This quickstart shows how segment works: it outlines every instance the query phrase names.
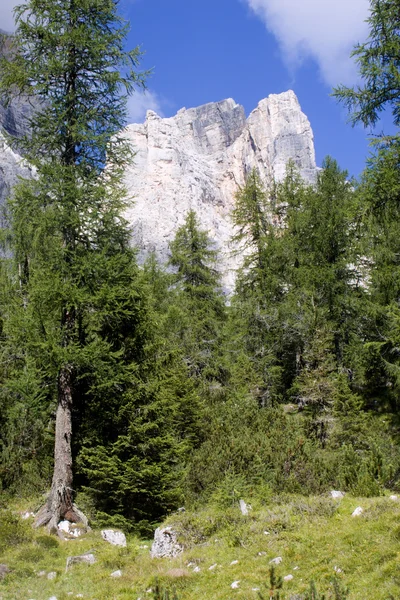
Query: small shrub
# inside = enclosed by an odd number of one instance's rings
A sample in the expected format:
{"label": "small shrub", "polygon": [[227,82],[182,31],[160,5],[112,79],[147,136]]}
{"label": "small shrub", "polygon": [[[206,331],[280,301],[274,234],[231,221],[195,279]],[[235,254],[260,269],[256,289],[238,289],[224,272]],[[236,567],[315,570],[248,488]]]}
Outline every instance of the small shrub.
{"label": "small shrub", "polygon": [[0,511],[0,552],[2,552],[8,547],[18,545],[25,542],[31,541],[33,537],[33,533],[30,527],[26,522],[22,521],[19,517],[8,510]]}
{"label": "small shrub", "polygon": [[59,544],[58,540],[54,537],[49,535],[41,535],[36,538],[36,544],[40,546],[42,548],[48,550],[54,550],[59,548]]}
{"label": "small shrub", "polygon": [[152,585],[153,593],[153,600],[180,600],[175,590],[172,591],[157,581]]}
{"label": "small shrub", "polygon": [[39,562],[44,559],[45,553],[42,549],[35,546],[30,546],[21,550],[18,555],[18,560],[23,563],[35,563]]}

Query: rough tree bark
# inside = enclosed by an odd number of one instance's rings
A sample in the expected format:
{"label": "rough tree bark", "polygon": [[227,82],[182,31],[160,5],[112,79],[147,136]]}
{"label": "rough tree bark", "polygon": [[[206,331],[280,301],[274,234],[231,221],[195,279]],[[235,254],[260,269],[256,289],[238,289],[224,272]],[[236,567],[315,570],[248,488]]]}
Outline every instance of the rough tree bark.
{"label": "rough tree bark", "polygon": [[37,514],[35,522],[35,527],[46,526],[50,533],[58,533],[57,525],[63,519],[73,522],[81,522],[87,527],[87,519],[73,503],[73,477],[71,444],[72,428],[72,408],[73,404],[72,385],[72,366],[66,366],[61,369],[58,378],[58,403],[56,415],[55,440],[54,469],[51,490],[46,503]]}

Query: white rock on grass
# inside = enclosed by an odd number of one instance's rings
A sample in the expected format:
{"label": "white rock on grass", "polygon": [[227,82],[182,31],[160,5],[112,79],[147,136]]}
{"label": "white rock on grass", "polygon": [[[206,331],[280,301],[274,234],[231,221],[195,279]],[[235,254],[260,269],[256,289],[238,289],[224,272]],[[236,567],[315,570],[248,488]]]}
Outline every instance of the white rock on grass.
{"label": "white rock on grass", "polygon": [[47,578],[48,580],[52,580],[56,579],[57,575],[57,573],[55,572],[50,572],[47,574]]}
{"label": "white rock on grass", "polygon": [[353,512],[351,516],[354,517],[359,516],[364,512],[363,508],[359,506]]}
{"label": "white rock on grass", "polygon": [[249,508],[245,501],[242,499],[240,499],[239,503],[241,512],[243,516],[248,516],[249,512]]}
{"label": "white rock on grass", "polygon": [[109,577],[118,578],[122,576],[122,572],[121,570],[117,570],[113,572],[109,575],[111,576]]}
{"label": "white rock on grass", "polygon": [[271,560],[270,563],[271,564],[277,565],[281,564],[283,559],[279,556],[280,557],[277,557]]}
{"label": "white rock on grass", "polygon": [[239,560],[234,560],[230,563],[230,567],[231,566],[235,565],[239,563]]}
{"label": "white rock on grass", "polygon": [[343,572],[341,568],[335,565],[334,568],[335,573],[341,573]]}
{"label": "white rock on grass", "polygon": [[73,538],[77,538],[81,536],[85,531],[84,529],[72,523],[67,520],[66,520],[59,522],[59,523],[57,527],[60,532],[65,536]]}
{"label": "white rock on grass", "polygon": [[110,529],[106,530],[102,530],[101,533],[103,540],[115,546],[122,547],[126,547],[127,545],[126,537],[123,532]]}
{"label": "white rock on grass", "polygon": [[198,566],[196,566],[193,570],[194,573],[199,573],[201,570],[202,569]]}
{"label": "white rock on grass", "polygon": [[397,501],[398,500],[398,496],[396,495],[390,495],[389,499],[393,501]]}
{"label": "white rock on grass", "polygon": [[335,499],[340,499],[344,498],[345,494],[346,493],[336,490],[332,490],[330,493],[331,497]]}
{"label": "white rock on grass", "polygon": [[208,568],[209,571],[210,569],[210,571],[215,569],[217,567],[217,563],[216,563],[212,565]]}
{"label": "white rock on grass", "polygon": [[27,511],[27,512],[21,514],[21,518],[22,520],[26,520],[35,516],[33,512],[31,512]]}
{"label": "white rock on grass", "polygon": [[170,527],[163,528],[157,528],[154,535],[154,540],[151,549],[151,558],[172,558],[177,556],[183,552],[183,546],[177,542],[177,533]]}
{"label": "white rock on grass", "polygon": [[66,571],[68,571],[69,567],[74,564],[84,563],[85,564],[91,565],[95,563],[96,561],[94,554],[90,553],[85,553],[85,554],[77,556],[72,556],[67,558],[66,565]]}
{"label": "white rock on grass", "polygon": [[233,589],[235,589],[239,588],[240,580],[237,580],[232,583],[230,587]]}
{"label": "white rock on grass", "polygon": [[292,579],[294,578],[292,574],[288,574],[288,575],[283,577],[283,580],[287,582],[288,581],[294,580]]}

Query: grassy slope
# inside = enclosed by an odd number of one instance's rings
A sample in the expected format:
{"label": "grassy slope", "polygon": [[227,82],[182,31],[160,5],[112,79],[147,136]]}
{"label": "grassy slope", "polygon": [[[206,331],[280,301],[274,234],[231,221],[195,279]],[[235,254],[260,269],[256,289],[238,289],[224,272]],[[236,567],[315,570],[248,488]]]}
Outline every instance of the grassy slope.
{"label": "grassy slope", "polygon": [[[286,598],[306,590],[311,579],[316,580],[319,591],[329,590],[335,566],[342,570],[338,577],[350,588],[350,600],[383,600],[400,597],[400,503],[384,498],[362,499],[348,496],[339,502],[326,498],[306,498],[297,496],[276,499],[264,506],[255,506],[248,517],[243,517],[237,507],[226,509],[207,508],[195,513],[174,515],[167,521],[178,529],[181,537],[189,547],[181,556],[173,560],[151,560],[142,540],[130,538],[126,549],[118,549],[105,543],[98,532],[92,532],[83,539],[65,542],[49,541],[44,532],[33,532],[29,523],[19,523],[17,536],[13,536],[3,545],[0,560],[14,570],[0,584],[0,600],[47,600],[52,596],[65,600],[81,593],[83,598],[93,600],[133,600],[151,598],[152,594],[146,592],[156,577],[166,584],[176,587],[181,600],[251,599],[258,597],[253,588],[262,587],[268,580],[269,560],[280,555],[283,560],[277,571],[281,575],[293,574],[293,580],[284,584],[283,592]],[[74,565],[65,573],[66,557],[93,550],[98,560],[94,566]],[[41,571],[57,571],[57,578],[52,581],[37,575]],[[358,506],[365,508],[362,516],[352,518],[351,513]],[[123,571],[122,578],[114,579],[109,576],[116,568]],[[202,569],[197,573],[187,566],[191,561]],[[231,589],[231,582],[240,580],[239,589]],[[0,535],[8,534],[0,520]],[[209,572],[208,567],[216,563],[217,567]]]}

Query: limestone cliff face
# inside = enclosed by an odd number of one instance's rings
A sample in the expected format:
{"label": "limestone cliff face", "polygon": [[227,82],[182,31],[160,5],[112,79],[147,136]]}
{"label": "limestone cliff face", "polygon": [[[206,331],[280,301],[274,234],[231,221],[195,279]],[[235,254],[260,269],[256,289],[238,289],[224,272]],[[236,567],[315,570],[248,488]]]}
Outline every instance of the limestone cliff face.
{"label": "limestone cliff face", "polygon": [[18,180],[18,176],[27,177],[32,177],[32,169],[21,156],[20,156],[11,149],[0,129],[0,206],[4,203],[9,194],[12,187]]}
{"label": "limestone cliff face", "polygon": [[220,254],[219,268],[222,272],[226,289],[231,290],[239,259],[232,256],[231,240],[233,228],[230,216],[236,191],[244,184],[246,174],[256,166],[267,185],[272,177],[282,179],[287,163],[292,158],[305,180],[315,180],[316,170],[313,136],[309,121],[302,112],[295,94],[289,91],[263,99],[247,119],[243,108],[231,99],[190,109],[181,109],[173,118],[161,118],[152,111],[148,112],[145,124],[127,127],[127,136],[136,154],[134,162],[126,171],[126,184],[133,203],[125,215],[132,226],[134,244],[139,248],[139,257],[143,258],[154,249],[163,263],[168,259],[168,245],[190,209],[195,210],[204,228],[209,234]]}
{"label": "limestone cliff face", "polygon": [[[235,192],[245,183],[246,174],[256,166],[266,184],[273,178],[283,178],[287,162],[291,159],[296,163],[303,177],[310,181],[315,180],[316,170],[312,131],[308,120],[301,110],[295,94],[290,91],[263,99],[247,119],[243,108],[231,99],[190,109],[181,109],[173,118],[162,118],[149,110],[145,123],[130,125],[125,132],[136,154],[133,164],[126,170],[126,186],[133,203],[125,215],[132,226],[133,244],[139,249],[139,259],[143,260],[150,251],[155,250],[160,260],[165,263],[168,258],[168,245],[190,209],[195,210],[204,229],[208,231],[220,256],[218,268],[223,274],[223,286],[230,292],[233,288],[235,271],[240,263],[240,257],[232,255],[231,238],[234,232],[230,216],[234,205]],[[19,176],[29,177],[33,172],[23,159],[10,148],[1,132],[5,131],[18,136],[25,132],[27,118],[34,109],[30,102],[22,100],[5,109],[0,106],[0,205]]]}
{"label": "limestone cliff face", "polygon": [[[28,127],[28,120],[37,104],[33,99],[22,98],[13,100],[6,108],[0,104],[0,206],[2,205],[9,194],[11,188],[17,182],[18,176],[30,177],[33,171],[20,156],[10,148],[3,133],[7,133],[13,136],[20,137],[27,133]],[[8,52],[8,46],[7,41],[1,51]],[[3,33],[0,29],[0,33]]]}

